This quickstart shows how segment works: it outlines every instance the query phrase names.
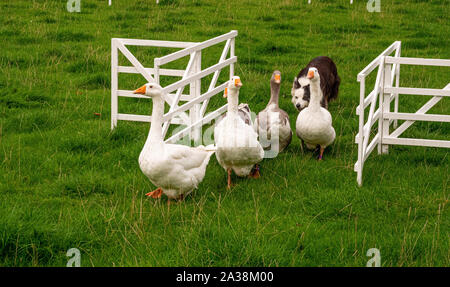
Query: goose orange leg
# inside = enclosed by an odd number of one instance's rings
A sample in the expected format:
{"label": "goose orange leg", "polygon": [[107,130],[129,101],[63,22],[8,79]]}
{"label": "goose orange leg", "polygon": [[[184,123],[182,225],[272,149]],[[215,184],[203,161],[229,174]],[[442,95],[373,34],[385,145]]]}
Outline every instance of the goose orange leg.
{"label": "goose orange leg", "polygon": [[153,198],[160,198],[163,192],[161,188],[160,187],[155,190],[151,192],[147,193],[146,192],[146,196],[149,196]]}
{"label": "goose orange leg", "polygon": [[318,160],[319,161],[321,161],[323,157],[324,148],[322,147],[320,147],[320,154]]}
{"label": "goose orange leg", "polygon": [[227,179],[227,189],[231,189],[231,168],[228,168],[227,171],[228,176]]}

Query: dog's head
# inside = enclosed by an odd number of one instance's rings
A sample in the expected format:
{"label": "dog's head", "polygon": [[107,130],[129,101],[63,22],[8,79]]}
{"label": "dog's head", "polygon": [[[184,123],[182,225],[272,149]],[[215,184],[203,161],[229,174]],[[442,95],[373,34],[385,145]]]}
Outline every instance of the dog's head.
{"label": "dog's head", "polygon": [[294,80],[291,92],[292,98],[292,102],[298,111],[300,111],[308,106],[310,99],[310,80],[305,77],[302,77],[298,78],[296,77]]}

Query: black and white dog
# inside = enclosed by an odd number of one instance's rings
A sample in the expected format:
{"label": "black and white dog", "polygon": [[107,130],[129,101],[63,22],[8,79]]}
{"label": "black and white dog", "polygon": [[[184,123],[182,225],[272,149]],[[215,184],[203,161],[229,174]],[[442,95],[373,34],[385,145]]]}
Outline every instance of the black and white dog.
{"label": "black and white dog", "polygon": [[328,109],[328,102],[337,98],[340,82],[340,78],[337,73],[337,69],[335,63],[329,57],[323,56],[312,59],[306,67],[302,69],[298,75],[294,80],[291,92],[292,98],[292,102],[299,111],[308,106],[310,99],[310,87],[309,85],[310,81],[307,77],[307,74],[310,67],[314,67],[317,68],[321,78],[320,80],[323,96],[321,104],[324,108]]}

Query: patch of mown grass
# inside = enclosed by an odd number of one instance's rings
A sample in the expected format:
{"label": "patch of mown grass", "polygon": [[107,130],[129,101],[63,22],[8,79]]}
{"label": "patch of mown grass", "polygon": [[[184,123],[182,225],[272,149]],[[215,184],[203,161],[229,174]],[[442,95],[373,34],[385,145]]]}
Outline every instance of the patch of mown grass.
{"label": "patch of mown grass", "polygon": [[66,42],[68,41],[73,42],[88,41],[92,41],[94,38],[94,36],[83,32],[74,32],[69,30],[67,31],[62,30],[64,31],[52,32],[47,35],[47,39],[51,41],[62,42]]}

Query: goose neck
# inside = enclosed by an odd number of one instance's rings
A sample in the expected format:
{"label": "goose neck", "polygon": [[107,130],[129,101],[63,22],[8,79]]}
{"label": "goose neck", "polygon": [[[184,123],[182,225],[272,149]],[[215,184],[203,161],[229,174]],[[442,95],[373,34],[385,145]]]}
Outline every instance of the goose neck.
{"label": "goose neck", "polygon": [[320,108],[320,103],[322,99],[322,92],[320,86],[320,81],[318,80],[314,81],[311,81],[310,86],[311,93],[309,107],[314,110],[319,110]]}
{"label": "goose neck", "polygon": [[147,139],[148,144],[149,143],[161,143],[163,142],[162,133],[162,127],[164,111],[164,101],[162,97],[158,96],[158,97],[152,97],[153,105],[151,119],[151,125],[149,135]]}
{"label": "goose neck", "polygon": [[271,82],[271,96],[269,101],[268,106],[273,105],[277,106],[278,108],[279,100],[280,84],[274,83],[276,82]]}
{"label": "goose neck", "polygon": [[233,89],[232,91],[231,88],[229,94],[227,98],[228,103],[227,110],[228,114],[232,114],[230,115],[236,114],[237,116],[238,112],[238,108],[239,98],[238,99],[239,92]]}

